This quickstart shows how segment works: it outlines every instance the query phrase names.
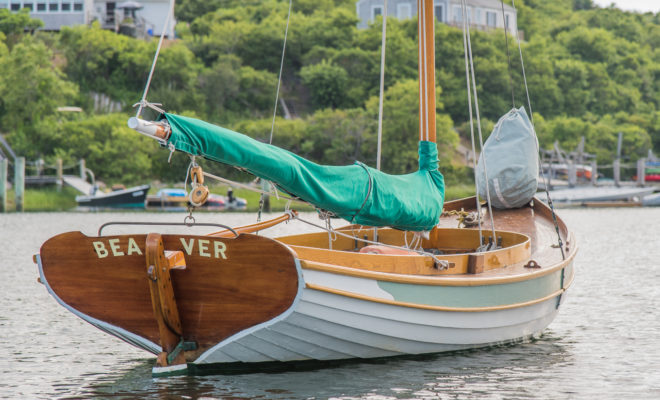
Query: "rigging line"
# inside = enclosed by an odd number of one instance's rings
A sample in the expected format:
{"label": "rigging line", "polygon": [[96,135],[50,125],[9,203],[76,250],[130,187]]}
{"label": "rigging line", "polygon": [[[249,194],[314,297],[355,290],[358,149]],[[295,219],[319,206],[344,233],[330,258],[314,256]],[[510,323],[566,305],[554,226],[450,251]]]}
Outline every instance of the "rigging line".
{"label": "rigging line", "polygon": [[[567,259],[566,258],[563,246],[563,242],[560,233],[556,214],[552,200],[549,191],[549,185],[547,176],[543,169],[541,158],[538,157],[539,168],[543,179],[547,202],[549,207],[550,207],[554,225],[557,234],[558,244],[563,260]],[[533,114],[526,76],[520,40],[518,38],[518,46],[520,57],[522,73],[530,116],[530,121],[534,130],[534,134],[536,135]],[[538,135],[536,138],[536,144],[537,154],[540,154],[540,146],[538,142]],[[515,11],[515,0],[512,0],[512,6]],[[516,36],[519,37],[517,23],[516,25]]]}
{"label": "rigging line", "polygon": [[149,75],[143,93],[143,95],[136,113],[136,118],[140,116],[145,104],[146,104],[146,99],[150,86],[153,75],[157,61],[162,45],[166,29],[170,26],[170,20],[173,13],[174,6],[175,0],[170,0],[170,6],[161,34],[154,57]]}
{"label": "rigging line", "polygon": [[[480,148],[483,156],[484,164],[484,176],[486,184],[485,186],[486,190],[486,195],[488,203],[488,208],[490,216],[492,233],[495,246],[497,243],[497,237],[495,233],[495,227],[491,201],[486,158],[484,152],[483,137],[481,125],[479,107],[474,67],[470,35],[470,27],[466,20],[465,24],[467,32],[466,34],[467,38],[467,45],[470,62],[470,67],[472,80],[472,84],[474,97],[475,109],[477,120],[477,125],[480,143]],[[466,0],[462,0],[463,6],[465,10],[467,9]],[[464,12],[464,21],[466,15]]]}
{"label": "rigging line", "polygon": [[[385,0],[382,21],[381,46],[381,54],[380,77],[379,100],[378,125],[377,140],[377,155],[376,166],[377,170],[381,170],[382,146],[382,131],[383,113],[384,91],[385,64],[386,46],[386,32],[388,9],[388,1]],[[378,238],[378,228],[374,226],[374,238]],[[371,186],[371,179],[370,184]]]}
{"label": "rigging line", "polygon": [[385,65],[386,43],[386,37],[387,15],[388,13],[387,8],[388,0],[384,1],[384,9],[382,21],[381,55],[380,76],[379,110],[378,119],[377,153],[376,165],[378,170],[381,170],[381,160],[382,138],[383,107],[384,97],[384,87]]}
{"label": "rigging line", "polygon": [[[479,244],[483,243],[482,222],[481,220],[482,216],[481,205],[478,188],[478,174],[474,128],[471,91],[470,88],[470,80],[468,56],[466,31],[466,20],[463,18],[463,40],[464,44],[465,66],[468,102],[468,108],[470,120],[470,128],[473,159],[473,167],[475,179],[476,205],[478,218]],[[466,13],[464,9],[462,13]]]}
{"label": "rigging line", "polygon": [[283,66],[285,56],[285,52],[288,34],[289,25],[291,13],[292,4],[292,0],[289,0],[288,12],[282,51],[280,67],[274,107],[270,136],[269,140],[269,144],[272,144],[274,129],[275,120],[276,116],[280,90],[282,78]]}
{"label": "rigging line", "polygon": [[505,44],[507,55],[508,62],[509,82],[511,90],[512,102],[513,108],[515,108],[515,97],[514,90],[513,75],[510,55],[508,43],[508,26],[505,13],[503,0],[501,0],[501,4],[503,20],[504,31],[505,39]]}
{"label": "rigging line", "polygon": [[[283,65],[285,57],[285,53],[287,40],[292,6],[292,0],[289,0],[289,2],[285,32],[283,43],[281,59],[275,98],[271,128],[269,139],[269,144],[272,144],[273,137],[274,131],[274,127],[277,111],[282,78],[283,69]],[[266,196],[263,192],[260,197],[259,203],[259,207],[257,215],[257,222],[260,222],[263,209],[265,202],[265,196]]]}
{"label": "rigging line", "polygon": [[268,195],[275,195],[276,197],[285,199],[290,201],[294,201],[307,204],[312,205],[312,204],[299,198],[285,195],[278,192],[275,185],[271,181],[271,186],[275,190],[271,192],[255,188],[249,185],[226,179],[212,174],[207,172],[203,172],[203,175],[212,179],[214,179],[226,184],[234,187],[238,187],[258,193]]}

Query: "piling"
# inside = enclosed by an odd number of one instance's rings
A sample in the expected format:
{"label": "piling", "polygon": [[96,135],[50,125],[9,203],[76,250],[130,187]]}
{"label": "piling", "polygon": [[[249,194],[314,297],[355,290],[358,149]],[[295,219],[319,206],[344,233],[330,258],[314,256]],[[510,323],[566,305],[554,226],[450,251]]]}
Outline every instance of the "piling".
{"label": "piling", "polygon": [[616,159],[613,163],[613,175],[614,183],[616,187],[620,187],[620,159]]}
{"label": "piling", "polygon": [[86,181],[86,167],[84,158],[79,160],[80,172],[80,178],[84,181]]}
{"label": "piling", "polygon": [[7,179],[8,173],[8,159],[1,159],[0,162],[0,212],[5,213],[7,210],[7,201],[8,183]]}
{"label": "piling", "polygon": [[[271,208],[270,197],[269,195],[264,195],[263,197],[264,201],[263,206],[263,211],[268,213],[271,212]],[[266,192],[270,192],[270,183],[263,179],[261,180],[262,186],[262,191]]]}
{"label": "piling", "polygon": [[597,183],[598,174],[597,167],[597,163],[595,160],[591,162],[591,184],[595,186]]}
{"label": "piling", "polygon": [[15,159],[14,170],[14,183],[16,211],[21,213],[24,209],[24,202],[25,180],[25,157],[18,157]]}
{"label": "piling", "polygon": [[56,161],[56,182],[57,192],[61,192],[63,184],[63,160],[58,158]]}
{"label": "piling", "polygon": [[637,161],[637,186],[645,186],[645,175],[646,159],[642,158]]}
{"label": "piling", "polygon": [[577,183],[577,167],[573,161],[568,161],[568,166],[567,164],[568,170],[568,183],[569,187],[575,187]]}

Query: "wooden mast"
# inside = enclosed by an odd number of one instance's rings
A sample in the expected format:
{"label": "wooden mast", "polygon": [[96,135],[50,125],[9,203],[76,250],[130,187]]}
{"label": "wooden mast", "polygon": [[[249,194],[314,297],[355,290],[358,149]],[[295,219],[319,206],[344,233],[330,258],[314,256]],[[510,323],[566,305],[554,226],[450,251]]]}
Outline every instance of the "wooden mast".
{"label": "wooden mast", "polygon": [[417,4],[418,8],[419,55],[418,71],[419,75],[420,117],[420,141],[427,141],[436,142],[436,112],[435,89],[435,57],[434,34],[434,5],[433,0],[418,0]]}

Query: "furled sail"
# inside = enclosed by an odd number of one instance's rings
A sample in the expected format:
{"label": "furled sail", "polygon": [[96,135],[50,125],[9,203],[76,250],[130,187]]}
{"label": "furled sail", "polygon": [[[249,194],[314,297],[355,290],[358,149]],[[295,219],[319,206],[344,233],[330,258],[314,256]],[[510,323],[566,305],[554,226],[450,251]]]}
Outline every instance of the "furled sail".
{"label": "furled sail", "polygon": [[442,212],[444,197],[444,178],[438,170],[438,152],[435,142],[419,141],[419,171],[404,175],[389,175],[358,162],[348,166],[327,166],[319,165],[278,147],[260,142],[239,133],[196,119],[166,113],[162,116],[167,120],[171,128],[171,134],[168,141],[176,150],[245,169],[256,176],[274,182],[279,188],[339,217],[356,224],[375,226],[389,226],[400,229],[417,231],[430,230],[436,225]]}

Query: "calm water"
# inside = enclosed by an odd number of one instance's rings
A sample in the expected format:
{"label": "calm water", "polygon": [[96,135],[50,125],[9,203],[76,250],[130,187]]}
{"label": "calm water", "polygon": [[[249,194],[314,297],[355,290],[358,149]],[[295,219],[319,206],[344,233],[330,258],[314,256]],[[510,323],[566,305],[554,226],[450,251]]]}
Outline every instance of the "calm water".
{"label": "calm water", "polygon": [[[176,399],[508,399],[660,399],[660,208],[652,209],[568,209],[559,212],[578,237],[580,248],[576,261],[577,276],[559,315],[539,340],[518,345],[414,359],[355,364],[332,368],[281,373],[151,379],[152,356],[96,329],[64,310],[36,280],[38,273],[31,257],[48,237],[65,231],[80,230],[89,235],[95,234],[99,225],[110,220],[166,220],[180,222],[184,214],[116,214],[48,213],[0,215],[0,297],[0,398],[19,399],[53,398]],[[204,214],[197,221],[237,224],[255,221],[255,215],[241,214],[216,215]],[[306,225],[288,224],[274,234],[306,230]],[[111,233],[128,232],[126,228],[114,229]]]}

